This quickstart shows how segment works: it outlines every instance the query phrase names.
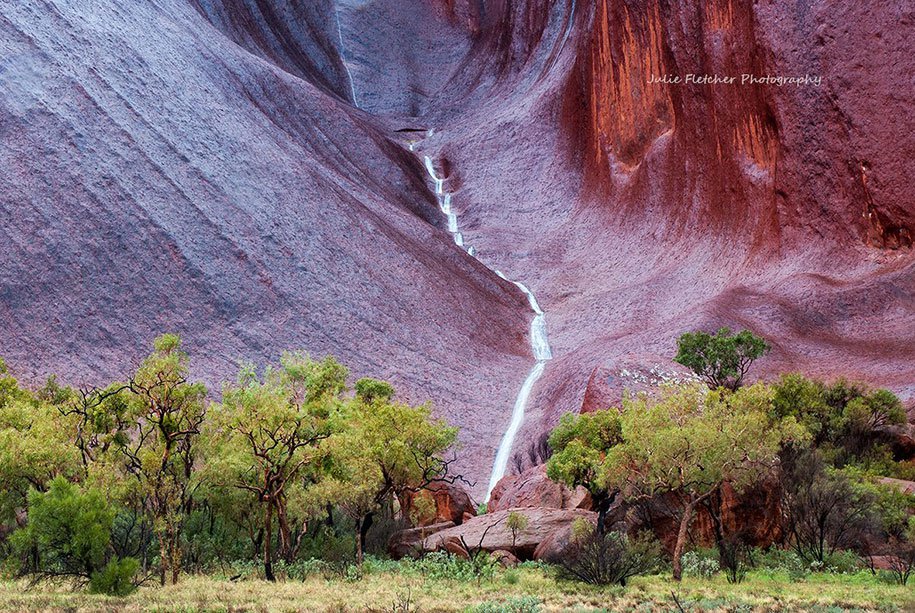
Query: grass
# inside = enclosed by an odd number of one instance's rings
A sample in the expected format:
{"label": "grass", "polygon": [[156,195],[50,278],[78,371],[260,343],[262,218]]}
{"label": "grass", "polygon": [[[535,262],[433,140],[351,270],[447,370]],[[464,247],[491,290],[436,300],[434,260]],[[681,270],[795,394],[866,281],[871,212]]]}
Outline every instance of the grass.
{"label": "grass", "polygon": [[127,598],[98,596],[68,589],[65,585],[44,584],[30,588],[25,582],[0,581],[0,611],[222,611],[227,612],[296,611],[470,611],[486,602],[492,604],[485,611],[631,611],[635,612],[686,611],[818,611],[824,613],[843,611],[915,611],[915,588],[892,585],[865,572],[847,575],[812,574],[799,583],[777,573],[751,572],[742,584],[732,586],[719,574],[710,579],[687,578],[678,586],[666,575],[635,578],[627,588],[602,588],[557,580],[549,569],[529,567],[497,573],[495,577],[478,585],[475,581],[426,578],[417,574],[390,569],[368,573],[358,580],[328,579],[315,574],[302,581],[284,581],[273,584],[256,579],[235,582],[206,576],[186,576],[177,586],[145,587]]}

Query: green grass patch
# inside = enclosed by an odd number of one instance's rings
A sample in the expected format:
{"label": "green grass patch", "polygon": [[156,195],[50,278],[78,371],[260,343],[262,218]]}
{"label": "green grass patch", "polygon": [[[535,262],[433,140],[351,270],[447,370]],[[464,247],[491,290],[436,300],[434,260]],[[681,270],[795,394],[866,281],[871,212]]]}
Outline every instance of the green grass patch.
{"label": "green grass patch", "polygon": [[915,611],[915,589],[891,584],[866,572],[847,574],[812,573],[800,581],[794,581],[785,573],[751,571],[742,584],[730,585],[720,573],[708,578],[688,577],[678,585],[665,575],[634,578],[628,587],[597,587],[557,579],[551,568],[531,565],[497,572],[492,578],[478,583],[459,574],[453,579],[438,573],[422,573],[408,564],[385,563],[367,567],[358,580],[310,572],[301,579],[287,579],[274,584],[255,578],[236,581],[205,576],[186,576],[177,586],[144,586],[132,595],[122,598],[88,594],[61,583],[46,583],[31,587],[25,582],[0,582],[0,611],[101,611],[110,612],[169,611],[221,611],[225,612],[258,611],[501,611],[522,613],[564,611],[589,612],[606,611],[657,612],[680,611],[780,611]]}

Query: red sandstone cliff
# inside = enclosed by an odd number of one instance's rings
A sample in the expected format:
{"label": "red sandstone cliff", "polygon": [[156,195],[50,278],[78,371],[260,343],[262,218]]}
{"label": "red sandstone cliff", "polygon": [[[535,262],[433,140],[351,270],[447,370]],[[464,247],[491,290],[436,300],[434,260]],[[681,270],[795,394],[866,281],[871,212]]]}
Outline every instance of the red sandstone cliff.
{"label": "red sandstone cliff", "polygon": [[[751,327],[776,345],[761,374],[794,367],[827,376],[845,373],[915,398],[915,204],[907,179],[915,174],[913,9],[906,3],[810,2],[575,0],[316,0],[162,0],[141,3],[44,1],[0,5],[4,52],[0,72],[0,353],[28,380],[56,371],[75,384],[125,373],[158,330],[175,329],[186,337],[199,374],[212,383],[231,375],[238,361],[271,359],[288,347],[335,353],[361,374],[393,378],[410,398],[429,398],[464,431],[465,467],[483,485],[518,389],[533,361],[526,336],[531,313],[522,293],[452,245],[419,160],[405,145],[423,129],[436,129],[420,147],[440,161],[464,233],[484,262],[531,286],[546,314],[554,356],[536,387],[518,446],[565,410],[578,410],[590,378],[593,398],[612,398],[594,389],[625,385],[610,374],[626,363],[667,368],[676,335],[689,328],[725,325]],[[650,85],[649,76],[691,74],[819,75],[820,87]]]}

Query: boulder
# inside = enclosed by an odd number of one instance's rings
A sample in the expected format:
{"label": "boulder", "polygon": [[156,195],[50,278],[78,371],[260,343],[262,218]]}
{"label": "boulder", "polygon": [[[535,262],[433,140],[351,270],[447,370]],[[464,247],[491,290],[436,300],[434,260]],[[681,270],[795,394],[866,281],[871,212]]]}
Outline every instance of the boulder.
{"label": "boulder", "polygon": [[874,570],[893,570],[904,562],[899,558],[891,555],[878,555],[876,556],[870,556],[869,559],[870,564]]}
{"label": "boulder", "polygon": [[457,525],[462,523],[466,518],[476,516],[476,509],[467,491],[457,484],[440,482],[430,484],[427,488],[416,493],[405,495],[403,502],[410,518],[419,526],[429,526],[450,521]]}
{"label": "boulder", "polygon": [[394,533],[390,538],[388,544],[388,552],[393,558],[398,559],[410,556],[414,556],[421,552],[423,540],[433,534],[449,528],[453,528],[456,524],[450,521],[404,530]]}
{"label": "boulder", "polygon": [[587,413],[621,406],[624,396],[642,393],[656,393],[661,385],[670,383],[683,384],[699,380],[690,370],[678,364],[651,354],[628,354],[624,360],[608,360],[592,369],[585,389],[580,412]]}
{"label": "boulder", "polygon": [[915,495],[915,481],[909,481],[886,477],[884,477],[877,480],[882,484],[897,490],[904,494],[911,495]]}
{"label": "boulder", "polygon": [[572,489],[553,481],[546,475],[546,465],[539,465],[528,469],[520,474],[503,477],[496,485],[491,494],[487,509],[490,513],[511,508],[523,508],[584,509],[591,510],[591,496],[583,487]]}
{"label": "boulder", "polygon": [[498,550],[492,553],[492,557],[504,568],[511,568],[516,566],[520,563],[517,557],[509,551],[505,550]]}
{"label": "boulder", "polygon": [[[527,507],[503,510],[472,518],[460,525],[440,531],[424,539],[422,549],[427,552],[436,551],[453,551],[457,547],[464,550],[464,543],[470,548],[479,548],[491,552],[500,550],[511,551],[519,559],[532,559],[535,551],[540,544],[559,529],[570,527],[575,520],[582,519],[595,523],[597,517],[596,513],[580,509],[552,509]],[[514,537],[506,523],[510,512],[519,512],[528,518],[528,527],[520,531]]]}
{"label": "boulder", "polygon": [[894,456],[898,460],[906,460],[915,458],[915,424],[911,423],[906,424],[881,426],[877,430],[887,441],[891,446]]}
{"label": "boulder", "polygon": [[572,523],[558,527],[544,538],[534,551],[532,558],[535,560],[550,563],[557,563],[565,553],[572,540],[573,532]]}

